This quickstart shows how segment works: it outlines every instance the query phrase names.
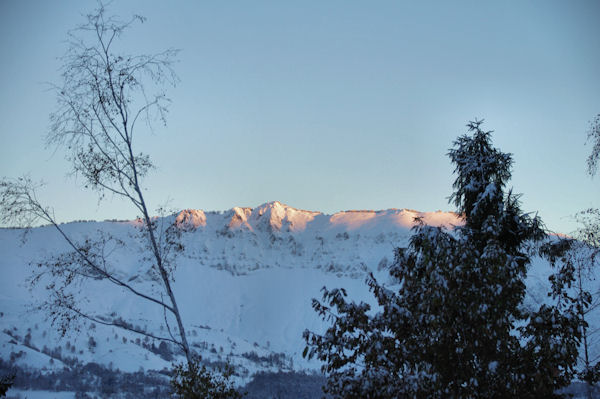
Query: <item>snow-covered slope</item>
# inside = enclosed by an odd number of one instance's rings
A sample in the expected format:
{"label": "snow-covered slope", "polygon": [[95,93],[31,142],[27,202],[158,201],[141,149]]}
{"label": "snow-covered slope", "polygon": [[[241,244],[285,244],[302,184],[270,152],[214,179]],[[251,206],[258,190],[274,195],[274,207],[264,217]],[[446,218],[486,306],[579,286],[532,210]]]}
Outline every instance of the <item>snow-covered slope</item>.
{"label": "snow-covered slope", "polygon": [[[451,228],[461,222],[456,214],[443,212],[423,213],[411,210],[347,211],[330,215],[297,209],[272,201],[255,208],[236,208],[223,212],[188,210],[156,220],[163,225],[177,224],[183,232],[181,239],[185,249],[177,258],[174,289],[194,348],[206,359],[214,362],[228,359],[239,367],[242,382],[259,370],[318,369],[319,363],[306,361],[300,355],[304,346],[301,334],[304,329],[323,330],[324,324],[311,308],[311,298],[320,298],[321,287],[345,287],[351,298],[373,302],[364,281],[366,274],[372,271],[382,282],[387,280],[386,268],[393,260],[393,247],[406,245],[416,217],[429,224]],[[28,232],[23,242],[23,230],[0,228],[0,357],[16,364],[51,370],[71,366],[76,360],[83,363],[94,362],[128,371],[169,368],[171,347],[159,347],[159,343],[113,327],[107,327],[83,320],[79,325],[80,331],[70,330],[63,338],[46,318],[47,312],[34,309],[47,295],[42,283],[31,289],[27,279],[36,269],[35,262],[67,250],[66,245],[53,227],[39,227]],[[153,292],[152,281],[145,272],[148,265],[137,237],[137,221],[124,222],[82,222],[63,225],[64,230],[77,240],[112,237],[122,241],[124,246],[107,246],[109,258],[121,277]],[[101,281],[91,281],[81,288],[78,306],[101,316],[117,315],[158,335],[165,336],[162,310]],[[543,302],[547,286],[548,265],[536,259],[530,275],[530,300]]]}

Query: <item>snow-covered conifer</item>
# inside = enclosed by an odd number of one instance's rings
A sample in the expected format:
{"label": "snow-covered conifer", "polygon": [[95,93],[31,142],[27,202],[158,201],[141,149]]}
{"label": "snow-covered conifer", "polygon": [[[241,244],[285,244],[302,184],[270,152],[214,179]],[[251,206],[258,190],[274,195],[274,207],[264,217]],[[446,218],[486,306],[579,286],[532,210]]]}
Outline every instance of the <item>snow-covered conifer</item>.
{"label": "snow-covered conifer", "polygon": [[380,307],[372,310],[368,304],[349,302],[344,289],[324,290],[323,302],[313,300],[313,307],[322,317],[332,321],[331,327],[322,335],[307,331],[305,356],[315,356],[324,362],[323,370],[329,375],[327,390],[335,398],[462,398],[553,397],[557,389],[568,384],[573,374],[579,339],[578,321],[575,312],[575,301],[566,294],[564,289],[572,279],[572,269],[561,267],[552,279],[552,302],[537,309],[528,309],[524,306],[526,273],[534,250],[543,246],[545,254],[553,254],[557,265],[562,245],[549,242],[538,217],[521,212],[518,197],[506,188],[511,176],[512,156],[492,147],[491,132],[481,130],[481,121],[468,123],[469,134],[459,137],[448,154],[455,167],[454,193],[450,197],[464,223],[450,231],[417,223],[408,247],[398,249],[390,273],[397,284],[391,289],[377,282],[372,275],[367,281]]}

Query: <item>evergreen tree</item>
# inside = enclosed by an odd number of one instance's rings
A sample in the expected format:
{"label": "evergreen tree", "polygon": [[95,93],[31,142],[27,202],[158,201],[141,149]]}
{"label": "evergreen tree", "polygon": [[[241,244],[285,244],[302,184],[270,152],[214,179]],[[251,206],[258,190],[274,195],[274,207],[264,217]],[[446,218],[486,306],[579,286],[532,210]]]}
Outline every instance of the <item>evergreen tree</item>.
{"label": "evergreen tree", "polygon": [[[455,167],[454,192],[450,198],[465,222],[451,231],[418,223],[408,247],[397,249],[390,274],[397,283],[397,291],[384,287],[371,274],[367,281],[380,307],[373,312],[368,304],[348,301],[344,289],[324,290],[323,303],[313,300],[313,307],[322,317],[334,322],[323,336],[305,330],[306,348],[303,355],[324,361],[323,371],[330,375],[326,391],[335,397],[353,398],[459,398],[552,397],[557,389],[568,384],[573,375],[579,337],[575,300],[566,294],[565,289],[573,280],[572,270],[561,266],[560,257],[565,249],[561,242],[547,240],[540,220],[521,211],[518,199],[506,186],[511,176],[512,156],[492,147],[491,132],[481,130],[481,120],[467,124],[471,134],[459,137],[448,154]],[[526,272],[535,248],[543,248],[542,253],[549,256],[558,267],[552,279],[551,305],[543,305],[537,310],[528,310],[524,306]]]}

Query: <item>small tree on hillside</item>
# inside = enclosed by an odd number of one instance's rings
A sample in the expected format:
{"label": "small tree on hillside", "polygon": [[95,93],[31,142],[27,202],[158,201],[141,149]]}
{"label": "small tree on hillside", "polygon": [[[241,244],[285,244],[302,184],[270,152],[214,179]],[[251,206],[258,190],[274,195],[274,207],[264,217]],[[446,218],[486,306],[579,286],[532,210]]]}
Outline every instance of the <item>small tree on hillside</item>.
{"label": "small tree on hillside", "polygon": [[540,220],[522,212],[517,197],[505,188],[511,175],[512,156],[492,147],[491,133],[482,130],[480,120],[468,124],[470,134],[459,137],[449,153],[457,174],[451,199],[465,223],[450,231],[417,223],[408,248],[398,248],[390,274],[397,283],[395,290],[380,285],[371,274],[367,281],[379,305],[376,312],[368,304],[349,302],[343,289],[324,290],[323,302],[313,300],[313,307],[323,318],[333,322],[323,336],[307,330],[304,335],[307,345],[303,355],[324,361],[323,371],[330,375],[326,391],[338,398],[529,398],[552,397],[557,389],[568,384],[574,372],[579,333],[574,300],[566,294],[565,287],[572,282],[572,271],[557,261],[564,250],[562,242],[546,243],[542,252],[553,256],[558,269],[552,280],[552,303],[533,310],[524,307],[526,273],[535,245],[546,238]]}
{"label": "small tree on hillside", "polygon": [[171,385],[174,391],[175,397],[182,399],[241,399],[244,395],[236,390],[231,379],[234,370],[230,364],[226,363],[219,374],[212,373],[201,362],[200,357],[194,357],[194,362],[191,364],[177,364],[174,369],[171,381]]}

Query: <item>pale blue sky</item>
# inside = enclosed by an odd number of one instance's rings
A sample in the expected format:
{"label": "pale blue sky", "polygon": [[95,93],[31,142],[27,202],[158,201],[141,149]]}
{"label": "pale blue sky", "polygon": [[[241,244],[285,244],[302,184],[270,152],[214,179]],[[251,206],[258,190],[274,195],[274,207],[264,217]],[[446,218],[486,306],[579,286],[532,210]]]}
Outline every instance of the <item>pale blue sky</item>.
{"label": "pale blue sky", "polygon": [[[584,163],[591,147],[584,145],[588,123],[600,110],[600,1],[447,1],[411,2],[389,1],[204,1],[174,2],[138,0],[113,2],[111,9],[119,15],[144,14],[149,20],[124,37],[130,47],[149,53],[171,47],[182,49],[176,69],[182,82],[168,93],[173,101],[167,127],[149,136],[144,148],[159,167],[146,182],[150,204],[155,207],[170,199],[169,207],[224,210],[234,206],[255,206],[274,199],[299,208],[329,212],[351,209],[411,208],[425,211],[452,210],[446,199],[451,194],[452,166],[445,154],[470,118],[484,118],[486,128],[495,130],[494,141],[503,151],[514,153],[513,187],[521,194],[525,211],[538,211],[550,229],[567,233],[576,227],[569,217],[583,208],[600,205],[600,180],[587,177]],[[44,201],[55,208],[58,220],[121,218],[134,218],[135,210],[120,201],[109,199],[98,205],[93,194],[83,192],[77,182],[65,176],[68,167],[60,151],[44,150],[43,140],[55,99],[42,82],[59,82],[57,57],[62,54],[67,30],[83,20],[80,15],[96,7],[94,1],[37,1],[0,0],[0,175],[17,176],[26,173],[49,184],[41,193]]]}

